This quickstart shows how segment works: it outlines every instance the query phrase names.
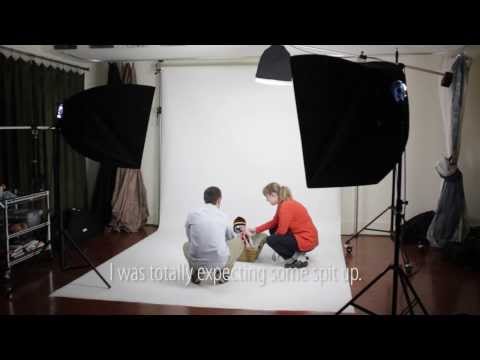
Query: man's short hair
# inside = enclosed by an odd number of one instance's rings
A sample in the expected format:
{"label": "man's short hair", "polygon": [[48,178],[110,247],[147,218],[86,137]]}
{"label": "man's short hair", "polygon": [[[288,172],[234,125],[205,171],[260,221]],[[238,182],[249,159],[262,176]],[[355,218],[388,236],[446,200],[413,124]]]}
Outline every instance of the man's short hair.
{"label": "man's short hair", "polygon": [[217,200],[221,198],[222,194],[221,195],[221,190],[217,187],[214,186],[207,188],[204,193],[204,199],[205,203],[216,204]]}

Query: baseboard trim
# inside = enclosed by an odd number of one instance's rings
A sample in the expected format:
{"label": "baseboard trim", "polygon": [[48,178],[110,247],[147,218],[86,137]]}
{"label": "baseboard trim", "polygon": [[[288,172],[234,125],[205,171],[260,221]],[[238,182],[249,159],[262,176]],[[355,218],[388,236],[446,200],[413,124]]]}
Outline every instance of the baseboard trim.
{"label": "baseboard trim", "polygon": [[[372,237],[377,237],[381,238],[388,237],[390,236],[387,234],[381,235],[377,233],[373,234],[362,233],[362,234],[359,235],[359,237],[365,236]],[[342,237],[349,237],[353,235],[353,233],[349,234],[341,234]]]}

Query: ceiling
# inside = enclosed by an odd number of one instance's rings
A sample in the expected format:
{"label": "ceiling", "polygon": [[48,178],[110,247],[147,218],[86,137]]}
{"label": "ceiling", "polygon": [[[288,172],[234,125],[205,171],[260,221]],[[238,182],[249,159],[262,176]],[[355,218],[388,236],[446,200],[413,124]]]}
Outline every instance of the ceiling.
{"label": "ceiling", "polygon": [[[55,50],[53,45],[43,45],[45,51],[58,55],[62,55],[84,61],[134,61],[184,59],[234,59],[259,57],[269,45],[117,45],[113,48],[92,49],[87,45],[78,45],[76,50]],[[341,56],[340,52],[344,52],[359,56],[362,51],[367,55],[374,56],[394,56],[397,47],[400,55],[425,55],[453,53],[462,49],[465,45],[292,45],[285,45],[292,55],[301,54],[312,51],[334,56]],[[475,56],[480,52],[480,45],[470,45],[464,49]]]}

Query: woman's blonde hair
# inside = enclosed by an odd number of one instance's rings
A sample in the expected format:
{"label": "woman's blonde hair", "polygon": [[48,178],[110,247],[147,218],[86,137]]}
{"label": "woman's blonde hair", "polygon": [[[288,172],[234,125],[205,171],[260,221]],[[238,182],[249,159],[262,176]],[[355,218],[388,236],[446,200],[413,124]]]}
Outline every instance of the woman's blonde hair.
{"label": "woman's blonde hair", "polygon": [[289,188],[285,186],[282,186],[277,183],[271,183],[267,185],[266,185],[263,190],[263,195],[265,196],[270,195],[275,192],[278,196],[280,201],[283,201],[289,199],[293,199],[292,194]]}

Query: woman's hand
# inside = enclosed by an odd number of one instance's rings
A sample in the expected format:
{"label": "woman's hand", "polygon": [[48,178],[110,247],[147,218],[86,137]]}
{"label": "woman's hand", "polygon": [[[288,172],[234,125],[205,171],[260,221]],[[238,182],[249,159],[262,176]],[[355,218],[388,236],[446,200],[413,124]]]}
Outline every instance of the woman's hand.
{"label": "woman's hand", "polygon": [[246,232],[247,235],[251,236],[255,235],[256,231],[256,229],[254,228],[247,228],[245,232]]}

